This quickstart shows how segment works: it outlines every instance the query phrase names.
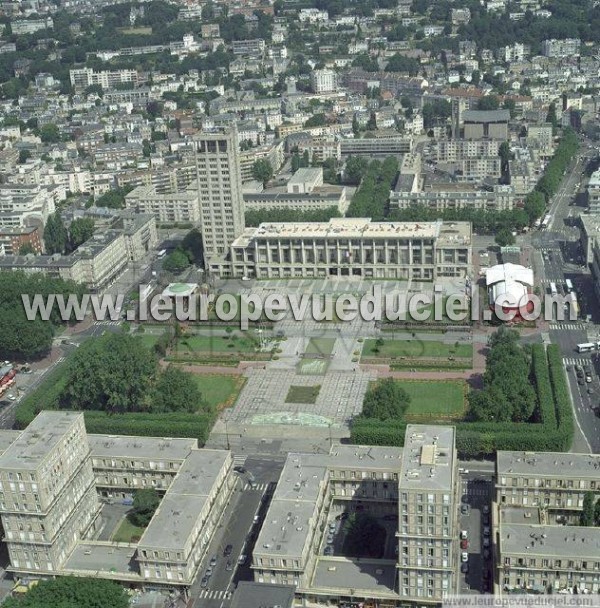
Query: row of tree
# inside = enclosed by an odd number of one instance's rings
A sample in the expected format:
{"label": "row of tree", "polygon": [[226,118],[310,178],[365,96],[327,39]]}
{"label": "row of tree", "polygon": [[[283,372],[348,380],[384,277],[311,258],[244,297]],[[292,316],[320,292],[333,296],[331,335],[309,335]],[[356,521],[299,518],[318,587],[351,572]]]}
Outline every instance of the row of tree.
{"label": "row of tree", "polygon": [[93,236],[95,229],[95,225],[93,219],[89,218],[75,218],[67,229],[58,210],[49,216],[45,226],[43,235],[46,253],[51,254],[58,253],[65,254],[70,253],[76,249],[82,244]]}
{"label": "row of tree", "polygon": [[473,390],[469,395],[469,418],[475,421],[526,422],[531,419],[537,404],[535,392],[530,382],[531,372],[531,355],[519,343],[519,333],[503,326],[489,338],[489,351],[486,357],[486,369],[483,379],[485,387],[481,390]]}
{"label": "row of tree", "polygon": [[[376,160],[370,162],[364,172],[360,186],[355,193],[346,213],[347,217],[369,217],[375,220],[382,220],[387,216],[390,192],[394,184],[398,169],[398,159],[394,157],[388,157],[383,162]],[[362,167],[367,162],[360,156],[358,162]],[[348,168],[347,164],[345,174],[347,175]]]}

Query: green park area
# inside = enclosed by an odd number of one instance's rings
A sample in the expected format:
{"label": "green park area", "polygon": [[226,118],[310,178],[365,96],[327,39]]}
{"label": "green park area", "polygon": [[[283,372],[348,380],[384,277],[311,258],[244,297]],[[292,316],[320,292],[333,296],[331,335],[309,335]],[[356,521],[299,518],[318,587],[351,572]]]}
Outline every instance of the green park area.
{"label": "green park area", "polygon": [[407,339],[391,339],[383,337],[365,340],[361,354],[361,363],[389,364],[391,370],[414,369],[470,369],[472,365],[473,349],[472,344],[465,343],[418,339],[407,334]]}
{"label": "green park area", "polygon": [[316,386],[290,386],[285,402],[288,403],[315,404],[321,387],[322,386],[318,385]]}
{"label": "green park area", "polygon": [[128,517],[125,517],[113,535],[111,539],[114,542],[122,542],[126,543],[137,542],[141,537],[145,529],[146,528],[133,524]]}
{"label": "green park area", "polygon": [[233,405],[243,386],[245,380],[243,376],[231,375],[194,375],[194,380],[202,396],[204,403],[213,411],[218,411],[226,407]]}
{"label": "green park area", "polygon": [[179,353],[183,353],[186,351],[190,353],[204,352],[211,353],[251,353],[255,351],[259,344],[257,340],[250,333],[237,331],[224,335],[185,335],[180,338],[175,346],[175,350]]}
{"label": "green park area", "polygon": [[464,415],[466,406],[465,399],[465,382],[458,380],[451,380],[447,381],[397,381],[400,386],[410,397],[410,402],[405,416],[407,420],[413,420],[417,421],[426,418],[434,418],[439,417],[443,419],[448,418],[461,419]]}
{"label": "green park area", "polygon": [[471,344],[450,343],[432,340],[418,340],[418,339],[406,340],[367,339],[364,343],[362,354],[363,358],[387,358],[387,359],[404,357],[411,358],[445,358],[449,357],[462,358],[471,358],[473,354],[473,349]]}

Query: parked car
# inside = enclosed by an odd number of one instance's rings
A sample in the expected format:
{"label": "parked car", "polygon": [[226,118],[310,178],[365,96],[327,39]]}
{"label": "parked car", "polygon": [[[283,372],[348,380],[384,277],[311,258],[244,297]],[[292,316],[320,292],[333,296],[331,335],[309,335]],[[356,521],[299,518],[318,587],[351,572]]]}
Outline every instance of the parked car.
{"label": "parked car", "polygon": [[333,555],[333,547],[330,545],[329,545],[325,547],[324,551],[324,555],[329,556],[329,555]]}
{"label": "parked car", "polygon": [[462,552],[461,555],[461,560],[463,563],[468,562],[468,553],[466,552]]}
{"label": "parked car", "polygon": [[245,467],[241,466],[235,466],[234,469],[234,471],[239,472],[237,473],[243,474],[247,472],[247,470]]}
{"label": "parked car", "polygon": [[201,580],[201,585],[200,583],[201,588],[205,588],[207,587],[209,582],[209,578],[206,576],[204,576]]}
{"label": "parked car", "polygon": [[484,526],[483,531],[484,536],[490,536],[491,531],[489,526]]}
{"label": "parked car", "polygon": [[460,538],[463,539],[467,539],[468,537],[468,532],[465,530],[461,530],[460,534]]}
{"label": "parked car", "polygon": [[341,521],[348,519],[349,515],[349,513],[348,512],[344,512],[336,516],[336,520]]}
{"label": "parked car", "polygon": [[213,571],[212,567],[208,567],[205,572],[205,577],[210,578],[212,575]]}
{"label": "parked car", "polygon": [[231,560],[228,560],[226,563],[226,571],[232,571],[233,569],[233,565]]}
{"label": "parked car", "polygon": [[483,505],[482,510],[482,511],[484,514],[488,514],[490,510],[489,505]]}
{"label": "parked car", "polygon": [[482,517],[482,521],[484,525],[484,526],[488,526],[490,522],[489,514],[484,514]]}
{"label": "parked car", "polygon": [[326,541],[328,545],[330,545],[334,543],[334,536],[330,534],[327,537]]}
{"label": "parked car", "polygon": [[215,555],[213,555],[210,560],[210,566],[213,567],[216,565],[217,561],[217,556]]}
{"label": "parked car", "polygon": [[460,548],[464,550],[468,549],[469,544],[467,539],[464,539],[460,541]]}
{"label": "parked car", "polygon": [[239,565],[243,565],[246,561],[247,557],[245,554],[241,554],[238,559],[238,563]]}
{"label": "parked car", "polygon": [[233,548],[232,544],[227,544],[223,552],[223,556],[226,557],[230,556],[232,552]]}
{"label": "parked car", "polygon": [[469,566],[467,562],[461,564],[461,572],[465,574],[467,574],[469,570]]}
{"label": "parked car", "polygon": [[490,540],[489,537],[484,537],[483,542],[483,547],[485,548],[489,548],[490,544]]}
{"label": "parked car", "polygon": [[489,559],[491,554],[490,553],[489,549],[484,549],[483,554],[483,558],[487,560],[488,559]]}

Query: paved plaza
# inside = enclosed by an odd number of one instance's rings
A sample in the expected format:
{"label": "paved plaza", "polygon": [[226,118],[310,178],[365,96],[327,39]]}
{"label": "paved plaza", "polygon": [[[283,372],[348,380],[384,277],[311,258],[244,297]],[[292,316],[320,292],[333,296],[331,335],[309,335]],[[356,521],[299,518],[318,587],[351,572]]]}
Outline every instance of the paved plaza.
{"label": "paved plaza", "polygon": [[[361,412],[364,395],[370,382],[375,376],[369,372],[360,371],[352,372],[331,372],[324,376],[299,375],[295,371],[272,369],[249,369],[246,374],[248,379],[234,407],[225,414],[228,423],[245,424],[292,424],[322,426],[348,426],[351,420]],[[284,402],[291,386],[321,386],[315,404],[297,404]]]}

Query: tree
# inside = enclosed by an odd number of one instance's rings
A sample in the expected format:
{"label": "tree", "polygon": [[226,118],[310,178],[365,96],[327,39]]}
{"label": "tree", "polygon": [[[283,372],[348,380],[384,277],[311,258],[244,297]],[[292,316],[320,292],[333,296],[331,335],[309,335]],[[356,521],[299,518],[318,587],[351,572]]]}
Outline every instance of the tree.
{"label": "tree", "polygon": [[129,608],[129,596],[123,586],[115,582],[98,578],[60,576],[54,579],[41,580],[21,597],[14,597],[6,599],[3,604],[3,608],[96,608],[100,606],[104,608]]}
{"label": "tree", "polygon": [[360,557],[381,558],[383,554],[383,549],[385,544],[386,530],[375,517],[369,513],[355,513],[350,516],[346,523],[346,531],[344,545],[343,549],[345,554],[352,557]]}
{"label": "tree", "polygon": [[177,274],[188,268],[190,264],[190,260],[186,254],[181,248],[177,248],[170,254],[166,257],[163,263],[163,269],[169,272]]}
{"label": "tree", "polygon": [[206,408],[203,398],[192,376],[170,365],[167,369],[160,373],[157,380],[155,388],[152,407],[152,412],[161,412],[177,411],[193,413]]}
{"label": "tree", "polygon": [[347,159],[344,171],[344,179],[346,183],[356,185],[360,183],[368,166],[368,162],[367,159],[361,156],[351,156]]}
{"label": "tree", "polygon": [[40,138],[43,143],[55,143],[59,142],[61,138],[59,129],[57,125],[52,123],[47,124],[42,126],[39,133]]}
{"label": "tree", "polygon": [[64,253],[66,250],[68,239],[68,233],[59,211],[56,211],[49,216],[45,226],[43,235],[46,252],[50,254],[59,253]]}
{"label": "tree", "polygon": [[317,113],[312,116],[305,122],[304,126],[308,128],[311,127],[315,127],[326,126],[327,122],[325,114],[321,113]]}
{"label": "tree", "polygon": [[27,149],[21,149],[19,152],[19,164],[24,164],[31,156],[31,151]]}
{"label": "tree", "polygon": [[526,212],[529,219],[529,223],[531,224],[541,217],[545,209],[545,197],[541,192],[533,191],[526,197],[524,205],[524,211]]}
{"label": "tree", "polygon": [[385,71],[390,72],[406,72],[411,76],[415,76],[418,74],[420,65],[418,61],[411,57],[407,57],[398,53],[390,58],[385,68]]}
{"label": "tree", "polygon": [[113,189],[108,191],[97,199],[95,203],[97,207],[105,207],[117,209],[125,208],[125,195],[132,191],[134,186],[124,186],[126,187]]}
{"label": "tree", "polygon": [[93,219],[89,218],[76,218],[71,224],[69,228],[69,247],[70,251],[74,251],[78,247],[94,235],[95,225]]}
{"label": "tree", "polygon": [[497,110],[499,107],[499,98],[493,95],[489,95],[483,97],[479,99],[477,109],[480,110]]}
{"label": "tree", "polygon": [[501,160],[501,182],[505,184],[510,184],[510,161],[512,157],[510,146],[509,142],[505,141],[500,144],[499,151],[499,156]]}
{"label": "tree", "polygon": [[264,187],[272,179],[274,174],[272,165],[268,160],[264,159],[259,159],[254,162],[252,169],[252,174],[255,179],[263,183]]}
{"label": "tree", "polygon": [[197,266],[203,266],[204,262],[204,253],[202,236],[198,229],[193,229],[185,236],[181,244],[181,248],[187,254],[189,261]]}
{"label": "tree", "polygon": [[21,256],[32,254],[36,254],[36,252],[34,248],[30,242],[27,242],[22,244],[19,248],[18,255],[23,255]]}
{"label": "tree", "polygon": [[393,378],[385,378],[368,390],[364,398],[362,415],[367,418],[371,418],[381,420],[400,420],[404,415],[410,403],[410,395],[396,383]]}
{"label": "tree", "polygon": [[160,503],[160,497],[157,491],[153,488],[143,488],[145,489],[136,490],[133,497],[133,511],[128,515],[128,519],[135,525],[141,527],[146,527],[149,523]]}
{"label": "tree", "polygon": [[596,525],[596,501],[597,497],[593,492],[588,491],[584,495],[582,511],[580,515],[580,526],[592,526]]}
{"label": "tree", "polygon": [[352,130],[355,137],[358,137],[360,134],[360,125],[359,123],[356,115],[353,116],[352,125]]}
{"label": "tree", "polygon": [[135,337],[129,335],[109,333],[99,338],[85,342],[73,355],[69,363],[68,381],[61,397],[61,407],[66,409],[99,410],[116,413],[125,412],[145,411],[151,408],[151,386],[157,371],[157,361],[154,355]]}

